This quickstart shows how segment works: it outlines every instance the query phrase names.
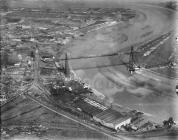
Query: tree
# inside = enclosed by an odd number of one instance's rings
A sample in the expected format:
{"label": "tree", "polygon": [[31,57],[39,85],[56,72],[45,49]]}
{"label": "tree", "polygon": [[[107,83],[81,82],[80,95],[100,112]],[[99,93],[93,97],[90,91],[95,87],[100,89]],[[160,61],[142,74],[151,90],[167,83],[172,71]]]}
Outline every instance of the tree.
{"label": "tree", "polygon": [[8,0],[1,0],[2,5],[2,9],[6,12],[8,11],[9,7]]}
{"label": "tree", "polygon": [[176,1],[170,1],[166,3],[166,8],[172,9],[176,9],[177,8],[176,3]]}
{"label": "tree", "polygon": [[175,123],[172,117],[171,117],[167,120],[163,121],[163,125],[167,128],[172,128],[173,125],[175,125]]}

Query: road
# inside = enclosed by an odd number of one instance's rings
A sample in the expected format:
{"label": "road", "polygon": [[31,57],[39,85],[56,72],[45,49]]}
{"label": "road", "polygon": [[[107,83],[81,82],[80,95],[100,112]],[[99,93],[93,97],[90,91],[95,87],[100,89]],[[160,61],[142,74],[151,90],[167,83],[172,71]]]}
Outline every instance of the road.
{"label": "road", "polygon": [[[70,61],[72,66],[75,70],[75,67],[87,67],[94,66],[98,69],[84,69],[74,71],[85,81],[88,82],[94,88],[103,93],[112,101],[121,105],[142,111],[147,113],[151,115],[153,120],[160,121],[167,118],[171,115],[178,120],[176,116],[174,108],[178,106],[177,102],[178,100],[177,98],[171,100],[159,97],[155,98],[155,96],[147,96],[154,91],[149,90],[147,91],[145,87],[143,88],[127,89],[127,84],[129,84],[131,78],[128,74],[126,70],[125,66],[113,66],[114,64],[119,63],[119,58],[117,55],[115,56],[100,58],[73,60]],[[93,55],[99,55],[118,52],[119,51],[126,48],[131,45],[136,44],[140,42],[145,42],[170,31],[173,30],[173,20],[170,16],[171,12],[167,10],[161,8],[139,5],[135,6],[134,5],[130,6],[127,6],[137,10],[137,17],[129,22],[119,24],[89,32],[86,36],[74,41],[70,44],[72,46],[67,49],[71,52],[71,57],[75,57]],[[67,115],[65,115],[60,112],[50,108],[47,104],[42,103],[39,101],[30,97],[28,97],[32,100],[49,110],[58,114],[58,115],[62,115],[70,119],[72,118]],[[158,39],[146,45],[145,47],[159,43],[159,39]],[[135,96],[135,94],[146,93],[146,97],[142,98]],[[99,67],[99,65],[104,65],[108,64],[111,66],[103,68]],[[112,80],[119,81],[117,85]],[[38,107],[34,107],[31,111],[38,109]],[[18,114],[13,117],[18,117],[18,115],[24,115],[22,114]],[[107,76],[110,78],[108,80]],[[164,37],[160,39],[164,39]]]}
{"label": "road", "polygon": [[88,121],[78,119],[78,118],[73,116],[66,112],[62,110],[58,107],[55,107],[57,104],[51,102],[49,98],[49,101],[48,101],[44,98],[37,99],[30,95],[26,95],[26,97],[32,100],[38,104],[51,111],[59,115],[65,116],[64,117],[69,119],[75,122],[82,124],[82,125],[87,127],[88,128],[93,129],[91,130],[97,131],[104,134],[105,135],[111,138],[119,140],[127,140],[127,138],[125,138],[122,136],[118,136],[117,138],[111,133],[107,130],[102,129],[92,124],[88,123],[86,122]]}
{"label": "road", "polygon": [[[96,66],[105,65],[114,65],[120,62],[120,56],[108,56],[110,57],[95,58],[75,60],[70,60],[70,64],[74,69],[78,67],[83,67],[84,69],[77,70],[75,71],[79,77],[96,89],[102,93],[112,102],[120,104],[124,106],[140,110],[149,114],[151,114],[153,120],[160,122],[170,116],[173,116],[177,122],[178,118],[175,108],[175,104],[178,102],[178,98],[171,99],[163,96],[158,96],[152,93],[156,92],[151,88],[147,88],[147,84],[154,83],[151,78],[149,81],[150,82],[144,81],[145,85],[144,86],[133,89],[126,86],[130,84],[130,80],[134,77],[131,77],[130,78],[125,66],[112,66],[105,68],[101,68]],[[174,29],[174,17],[169,15],[173,13],[166,9],[161,8],[154,6],[154,7],[143,5],[132,5],[127,7],[137,10],[138,16],[134,19],[127,23],[122,23],[101,30],[97,30],[89,33],[85,36],[79,39],[73,41],[69,46],[68,50],[70,53],[72,58],[86,56],[98,55],[115,53],[127,48],[129,46],[140,43],[147,42],[150,40],[154,40],[154,41],[148,44],[145,48],[151,45],[159,44],[159,51],[162,47],[167,41],[167,35],[163,36],[156,41],[155,38],[167,33]],[[147,57],[151,61],[158,60],[156,55],[160,56],[158,51],[155,56],[154,52],[153,55],[146,55],[145,58]],[[164,87],[165,84],[169,83],[168,80],[164,80],[164,84],[160,83],[156,83],[156,87]],[[158,90],[160,94],[161,93],[168,90],[163,88]],[[85,67],[91,67],[95,66],[97,69],[85,69]],[[169,48],[165,46],[165,52],[168,52]],[[118,81],[118,83],[113,83],[113,81]],[[138,80],[144,80],[143,76],[142,78]],[[168,94],[174,94],[169,91]],[[159,42],[163,39],[166,41]],[[165,54],[165,58],[168,55],[169,54]],[[123,58],[126,60],[129,58]],[[115,75],[109,73],[115,73]]]}
{"label": "road", "polygon": [[[25,96],[17,96],[19,97],[13,99],[13,101],[9,102],[1,107],[1,120],[3,128],[10,125],[10,131],[8,134],[13,137],[10,138],[14,139],[19,135],[20,135],[26,130],[22,130],[22,132],[17,132],[17,135],[15,129],[20,129],[20,128],[24,129],[29,128],[35,126],[39,129],[36,133],[41,133],[41,131],[40,127],[43,127],[48,130],[44,133],[46,134],[42,136],[42,139],[45,139],[45,137],[49,138],[53,135],[55,134],[55,138],[58,139],[62,139],[65,135],[65,133],[67,133],[66,137],[78,138],[79,137],[86,137],[87,134],[93,135],[97,137],[98,138],[104,138],[106,137],[99,133],[81,125],[71,118],[70,119],[70,115],[66,116],[66,114],[62,111],[57,109],[53,106],[54,107],[51,107],[52,103],[48,103],[46,99],[45,100],[42,95],[40,99],[43,99],[43,103],[42,100],[35,98],[31,95],[27,95]],[[32,130],[28,130],[29,133],[33,133]],[[76,132],[76,135],[71,135]],[[53,131],[53,132],[51,135],[51,131]],[[89,137],[92,138],[92,136]]]}

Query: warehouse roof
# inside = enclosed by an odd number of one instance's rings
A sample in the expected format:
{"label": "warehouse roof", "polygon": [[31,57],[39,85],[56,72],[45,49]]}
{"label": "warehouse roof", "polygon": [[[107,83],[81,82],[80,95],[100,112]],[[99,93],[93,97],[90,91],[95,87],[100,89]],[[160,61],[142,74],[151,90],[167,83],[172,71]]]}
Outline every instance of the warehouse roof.
{"label": "warehouse roof", "polygon": [[104,121],[110,123],[108,122],[113,122],[121,118],[123,118],[123,115],[121,113],[111,109],[112,108],[108,109],[94,116],[97,118]]}
{"label": "warehouse roof", "polygon": [[76,99],[75,104],[76,106],[82,109],[82,111],[89,113],[87,114],[95,115],[103,111],[103,110],[93,105],[86,102],[82,99],[81,98],[77,100]]}

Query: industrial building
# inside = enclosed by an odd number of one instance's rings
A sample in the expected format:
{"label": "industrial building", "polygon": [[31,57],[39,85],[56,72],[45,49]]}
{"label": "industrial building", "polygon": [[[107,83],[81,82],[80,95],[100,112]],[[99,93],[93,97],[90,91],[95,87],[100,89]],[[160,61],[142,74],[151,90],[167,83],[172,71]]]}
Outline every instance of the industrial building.
{"label": "industrial building", "polygon": [[101,124],[110,128],[112,128],[116,130],[121,128],[122,125],[125,125],[130,123],[132,118],[129,116],[125,116],[118,112],[110,108],[111,109],[108,109],[98,114],[93,117],[94,120],[101,123]]}
{"label": "industrial building", "polygon": [[82,112],[83,112],[91,116],[92,117],[97,114],[102,112],[103,110],[101,108],[97,107],[94,105],[90,104],[85,101],[83,100],[85,99],[80,98],[79,99],[75,101],[75,105],[77,109],[78,108],[82,110]]}
{"label": "industrial building", "polygon": [[132,118],[130,116],[126,116],[117,111],[107,107],[100,103],[95,101],[88,98],[80,98],[76,100],[75,101],[75,107],[79,109],[83,112],[89,115],[97,122],[98,122],[104,126],[111,128],[116,130],[121,128],[122,125],[125,125],[130,123]]}

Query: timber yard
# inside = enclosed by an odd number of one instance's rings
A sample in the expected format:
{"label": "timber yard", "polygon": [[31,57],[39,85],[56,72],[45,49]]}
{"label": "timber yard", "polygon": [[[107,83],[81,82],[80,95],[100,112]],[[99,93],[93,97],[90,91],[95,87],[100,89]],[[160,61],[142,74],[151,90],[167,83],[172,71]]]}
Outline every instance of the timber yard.
{"label": "timber yard", "polygon": [[59,2],[53,1],[44,3],[39,0],[36,1],[41,7],[31,1],[27,1],[21,0],[21,4],[13,0],[2,0],[0,3],[0,29],[1,33],[0,37],[1,55],[1,90],[0,94],[1,116],[1,139],[37,139],[54,140],[61,139],[72,140],[77,139],[100,140],[108,139],[127,140],[176,140],[178,137],[178,91],[177,66],[178,60],[175,24],[176,20],[176,10],[175,3],[159,3],[155,6],[148,4],[140,4],[136,3],[119,5],[120,4],[102,4],[99,6],[95,3],[62,2],[62,8]]}

